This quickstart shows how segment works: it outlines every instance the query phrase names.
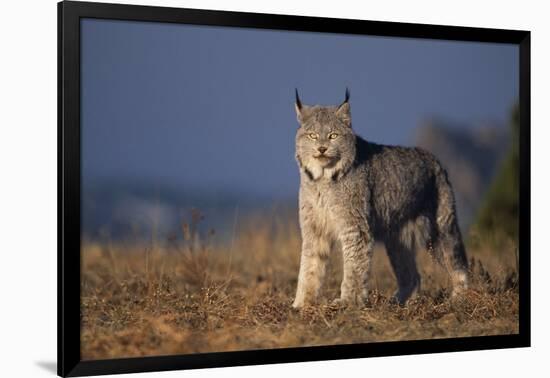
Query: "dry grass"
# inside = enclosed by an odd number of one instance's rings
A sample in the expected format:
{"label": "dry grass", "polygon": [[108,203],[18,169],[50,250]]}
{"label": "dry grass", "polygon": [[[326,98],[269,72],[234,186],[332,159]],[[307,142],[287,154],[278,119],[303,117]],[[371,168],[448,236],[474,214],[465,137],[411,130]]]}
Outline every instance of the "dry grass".
{"label": "dry grass", "polygon": [[82,250],[81,315],[81,353],[83,359],[93,359],[303,346],[454,337],[480,335],[509,334],[518,332],[518,298],[516,258],[512,247],[498,251],[482,247],[468,251],[471,259],[471,288],[458,300],[449,299],[449,282],[443,270],[432,261],[426,252],[419,254],[418,262],[423,280],[422,293],[401,308],[389,299],[397,287],[382,246],[377,248],[368,301],[361,309],[344,308],[328,305],[338,295],[341,272],[338,253],[334,253],[334,259],[321,304],[298,311],[291,309],[299,263],[300,240],[296,222],[285,218],[251,219],[240,225],[232,242],[222,245],[199,238],[195,225],[200,220],[195,213],[192,223],[182,227],[182,238],[166,242],[163,246],[120,243],[84,243]]}

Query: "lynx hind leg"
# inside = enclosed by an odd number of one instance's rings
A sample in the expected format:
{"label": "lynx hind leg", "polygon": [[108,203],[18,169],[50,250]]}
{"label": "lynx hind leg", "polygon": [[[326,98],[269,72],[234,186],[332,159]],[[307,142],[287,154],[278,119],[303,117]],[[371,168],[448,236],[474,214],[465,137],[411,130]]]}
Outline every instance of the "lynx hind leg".
{"label": "lynx hind leg", "polygon": [[421,279],[417,269],[416,260],[416,251],[426,246],[433,234],[433,224],[427,216],[421,215],[416,218],[404,224],[399,231],[399,233],[392,234],[390,239],[386,241],[386,245],[387,253],[398,283],[398,290],[395,297],[400,304],[404,304],[411,296],[420,290]]}
{"label": "lynx hind leg", "polygon": [[440,235],[435,246],[435,252],[441,256],[441,263],[449,273],[452,283],[452,296],[459,294],[468,288],[468,264],[464,246],[459,232],[457,235],[455,232],[442,235]]}
{"label": "lynx hind leg", "polygon": [[398,240],[392,240],[386,243],[387,253],[392,267],[397,280],[398,289],[395,295],[395,298],[398,302],[401,305],[405,304],[408,299],[420,289],[420,284],[421,280],[416,265],[416,254],[414,249],[397,239]]}
{"label": "lynx hind leg", "polygon": [[451,276],[453,287],[453,296],[455,296],[468,287],[468,262],[457,218],[454,195],[445,171],[441,170],[439,175],[436,178],[436,183],[438,194],[438,202],[435,217],[436,221],[437,233],[435,248],[435,252]]}

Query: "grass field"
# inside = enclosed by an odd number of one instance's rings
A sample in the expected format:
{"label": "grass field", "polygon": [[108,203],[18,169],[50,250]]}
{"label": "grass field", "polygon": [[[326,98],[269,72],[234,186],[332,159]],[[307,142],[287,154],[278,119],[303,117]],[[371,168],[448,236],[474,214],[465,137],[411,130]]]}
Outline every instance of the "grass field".
{"label": "grass field", "polygon": [[126,242],[82,242],[81,303],[81,354],[83,359],[95,359],[321,345],[518,333],[518,304],[517,259],[512,245],[498,248],[481,246],[468,250],[471,274],[471,288],[461,297],[454,300],[449,299],[449,281],[444,271],[425,253],[418,254],[418,264],[422,279],[422,291],[404,306],[395,305],[390,297],[397,287],[382,245],[376,248],[368,301],[363,308],[346,308],[330,305],[331,300],[338,296],[341,276],[341,263],[338,249],[334,254],[321,304],[298,311],[291,308],[298,272],[300,248],[299,228],[293,217],[251,217],[239,223],[231,240],[224,244],[217,242],[215,234],[200,235],[196,230],[200,217],[196,212],[189,224],[183,224],[180,234],[168,239],[148,243]]}

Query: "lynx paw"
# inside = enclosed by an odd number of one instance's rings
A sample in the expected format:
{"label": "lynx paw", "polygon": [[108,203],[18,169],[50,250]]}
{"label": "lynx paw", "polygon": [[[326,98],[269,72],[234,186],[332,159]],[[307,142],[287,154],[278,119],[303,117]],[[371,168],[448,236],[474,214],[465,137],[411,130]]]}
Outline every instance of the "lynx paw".
{"label": "lynx paw", "polygon": [[336,298],[331,302],[331,306],[344,307],[348,305],[348,302],[345,300],[341,298]]}
{"label": "lynx paw", "polygon": [[362,307],[365,303],[364,299],[360,298],[344,298],[340,297],[335,299],[331,302],[331,305],[341,307]]}

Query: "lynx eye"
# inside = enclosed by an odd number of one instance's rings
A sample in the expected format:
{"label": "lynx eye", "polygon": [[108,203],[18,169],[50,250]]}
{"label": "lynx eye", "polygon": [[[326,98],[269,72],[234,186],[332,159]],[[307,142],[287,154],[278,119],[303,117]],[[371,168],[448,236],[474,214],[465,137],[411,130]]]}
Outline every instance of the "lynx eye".
{"label": "lynx eye", "polygon": [[317,140],[318,138],[318,134],[314,133],[310,133],[309,132],[308,137],[313,140]]}
{"label": "lynx eye", "polygon": [[328,138],[332,140],[336,139],[339,135],[336,133],[330,133],[328,136]]}

